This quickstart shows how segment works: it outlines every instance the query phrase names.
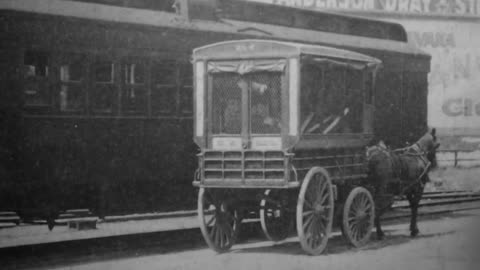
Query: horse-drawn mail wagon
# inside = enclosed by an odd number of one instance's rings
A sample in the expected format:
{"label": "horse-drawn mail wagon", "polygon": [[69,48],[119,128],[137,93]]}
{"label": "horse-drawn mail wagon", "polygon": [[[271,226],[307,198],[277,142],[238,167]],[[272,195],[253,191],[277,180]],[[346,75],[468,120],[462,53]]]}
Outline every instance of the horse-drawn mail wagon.
{"label": "horse-drawn mail wagon", "polygon": [[344,236],[355,246],[361,246],[369,239],[374,222],[375,204],[366,180],[365,147],[374,136],[376,74],[382,67],[382,60],[356,52],[331,47],[265,40],[240,40],[213,44],[193,50],[195,92],[194,97],[194,140],[201,150],[198,156],[198,168],[193,185],[199,186],[198,211],[202,233],[208,245],[213,249],[220,252],[228,250],[234,243],[243,219],[259,215],[264,233],[270,240],[277,241],[287,237],[291,227],[295,225],[303,249],[310,254],[320,254],[325,248],[334,223],[341,225]]}

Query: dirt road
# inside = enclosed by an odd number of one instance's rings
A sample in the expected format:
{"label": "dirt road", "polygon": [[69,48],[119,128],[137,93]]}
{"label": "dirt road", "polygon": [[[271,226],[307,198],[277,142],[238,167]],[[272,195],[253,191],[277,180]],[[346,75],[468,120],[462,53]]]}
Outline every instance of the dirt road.
{"label": "dirt road", "polygon": [[201,249],[171,254],[140,256],[135,258],[108,260],[92,263],[71,265],[59,269],[173,269],[179,270],[190,269],[207,269],[211,270],[238,269],[246,269],[250,270],[263,269],[288,270],[311,269],[345,270],[366,269],[406,270],[427,269],[437,270],[442,269],[462,270],[467,269],[480,269],[480,238],[476,231],[480,228],[480,213],[476,211],[453,216],[421,221],[419,225],[422,234],[414,239],[410,239],[407,224],[400,224],[385,226],[387,236],[385,240],[381,241],[372,240],[366,247],[359,249],[351,248],[340,235],[336,234],[330,239],[326,254],[315,257],[304,255],[296,239],[292,238],[283,243],[274,245],[270,242],[259,242],[239,244],[230,253],[222,254],[217,254],[207,249]]}

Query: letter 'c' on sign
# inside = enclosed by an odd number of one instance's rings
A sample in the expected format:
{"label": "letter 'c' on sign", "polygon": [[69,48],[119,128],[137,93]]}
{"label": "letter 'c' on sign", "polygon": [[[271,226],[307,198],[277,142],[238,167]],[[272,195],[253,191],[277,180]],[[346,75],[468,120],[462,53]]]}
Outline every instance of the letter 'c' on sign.
{"label": "letter 'c' on sign", "polygon": [[462,101],[462,99],[460,98],[457,98],[453,99],[449,99],[444,103],[442,107],[442,111],[448,116],[453,117],[459,116],[463,114]]}

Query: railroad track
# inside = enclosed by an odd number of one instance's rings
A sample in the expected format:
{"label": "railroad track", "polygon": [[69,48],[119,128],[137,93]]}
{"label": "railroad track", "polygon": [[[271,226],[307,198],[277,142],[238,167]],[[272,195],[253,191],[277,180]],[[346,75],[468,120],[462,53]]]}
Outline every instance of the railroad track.
{"label": "railroad track", "polygon": [[[480,193],[476,192],[458,191],[449,191],[447,192],[429,192],[425,193],[420,202],[418,216],[437,215],[475,209],[480,209]],[[382,219],[387,220],[393,220],[403,218],[410,217],[410,209],[408,201],[404,200],[399,200],[394,203],[392,207],[392,211],[388,212]]]}
{"label": "railroad track", "polygon": [[[88,261],[96,261],[100,258],[122,258],[135,257],[142,255],[176,252],[201,248],[206,245],[198,228],[173,231],[146,233],[121,237],[110,237],[99,239],[76,241],[32,247],[27,246],[3,250],[5,269],[14,269],[34,267],[49,267],[67,265],[74,263],[84,263]],[[426,193],[424,198],[420,203],[419,216],[436,216],[464,210],[480,209],[480,193],[463,192],[434,192]],[[397,201],[393,208],[381,218],[388,223],[397,222],[410,216],[410,211],[405,201]],[[252,219],[247,221],[246,231],[241,232],[240,237],[249,241],[265,241],[258,219]],[[185,216],[195,216],[197,211],[185,211]]]}
{"label": "railroad track", "polygon": [[[480,201],[480,192],[473,192],[461,191],[459,192],[430,192],[424,193],[420,202],[420,207],[440,205],[459,204],[457,203],[473,202]],[[396,209],[403,208],[409,208],[408,201],[404,200],[399,200],[394,203],[392,208]]]}

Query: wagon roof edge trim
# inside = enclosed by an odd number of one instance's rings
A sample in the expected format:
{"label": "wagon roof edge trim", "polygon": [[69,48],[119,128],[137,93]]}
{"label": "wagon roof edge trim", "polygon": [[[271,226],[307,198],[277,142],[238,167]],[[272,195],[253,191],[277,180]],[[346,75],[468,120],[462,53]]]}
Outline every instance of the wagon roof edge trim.
{"label": "wagon roof edge trim", "polygon": [[[232,49],[237,45],[242,45],[246,46],[251,45],[274,45],[279,50],[287,53],[283,55],[279,55],[277,51],[267,50],[262,51],[254,50],[255,54],[249,55],[255,58],[278,57],[296,57],[304,56],[325,57],[349,60],[380,65],[382,61],[374,57],[348,50],[335,48],[335,47],[288,42],[273,40],[249,39],[243,39],[241,40],[233,40],[214,43],[197,48],[193,50],[193,57],[194,61],[199,60],[217,60],[237,58],[241,59],[242,55]],[[220,48],[230,48],[230,51],[222,52],[218,50]]]}

